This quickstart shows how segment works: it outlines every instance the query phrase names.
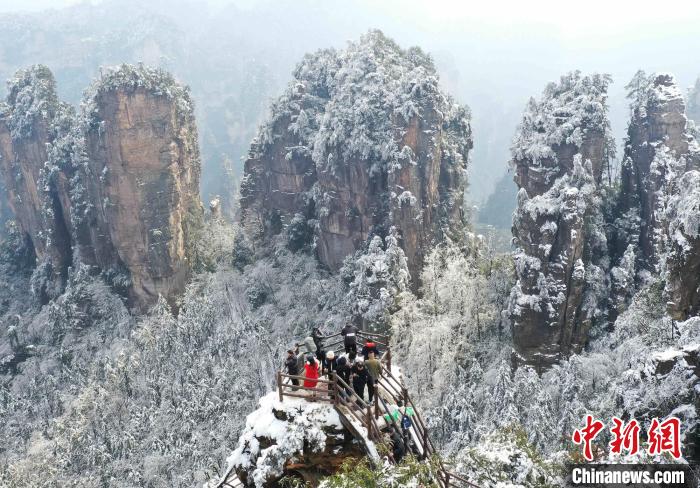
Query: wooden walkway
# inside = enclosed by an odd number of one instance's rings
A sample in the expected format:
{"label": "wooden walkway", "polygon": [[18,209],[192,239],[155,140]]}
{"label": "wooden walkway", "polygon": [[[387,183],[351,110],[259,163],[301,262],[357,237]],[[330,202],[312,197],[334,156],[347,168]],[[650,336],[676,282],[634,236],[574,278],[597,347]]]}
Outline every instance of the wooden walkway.
{"label": "wooden walkway", "polygon": [[[382,461],[376,449],[377,444],[391,445],[393,437],[400,436],[404,443],[404,452],[416,456],[419,460],[436,459],[439,466],[437,483],[441,488],[460,487],[479,488],[463,477],[448,470],[431,440],[425,423],[402,381],[392,373],[389,337],[362,331],[356,335],[359,339],[372,341],[384,352],[380,354],[382,373],[375,386],[374,400],[371,404],[358,396],[352,387],[332,371],[326,378],[319,378],[315,387],[303,387],[304,376],[290,375],[278,370],[276,383],[280,402],[286,397],[302,398],[309,401],[326,402],[333,405],[343,424],[362,445],[371,462],[378,463]],[[344,352],[343,339],[340,333],[324,337],[323,350],[327,352],[333,350],[337,358]],[[233,472],[228,472],[216,488],[238,488],[244,486]],[[404,415],[409,416],[411,425],[407,430],[402,427],[401,422]],[[391,451],[386,455],[391,463],[396,463]],[[298,385],[293,385],[292,380],[298,380]]]}

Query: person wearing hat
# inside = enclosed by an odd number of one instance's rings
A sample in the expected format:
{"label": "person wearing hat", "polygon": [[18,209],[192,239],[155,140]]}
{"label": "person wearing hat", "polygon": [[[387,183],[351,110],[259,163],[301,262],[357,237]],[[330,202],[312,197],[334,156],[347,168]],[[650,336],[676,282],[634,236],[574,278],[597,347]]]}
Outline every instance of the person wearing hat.
{"label": "person wearing hat", "polygon": [[373,352],[375,357],[379,357],[379,352],[376,343],[374,343],[371,339],[367,339],[364,346],[363,345],[362,354],[365,360],[369,359],[369,354]]}
{"label": "person wearing hat", "polygon": [[330,373],[334,373],[337,372],[337,359],[333,351],[328,351],[325,355],[323,362],[323,373],[330,377]]}
{"label": "person wearing hat", "polygon": [[[285,366],[286,370],[289,375],[298,376],[299,374],[298,360],[294,350],[290,349],[287,352],[287,357],[285,361]],[[294,386],[299,386],[299,380],[296,378],[291,378],[291,381]]]}

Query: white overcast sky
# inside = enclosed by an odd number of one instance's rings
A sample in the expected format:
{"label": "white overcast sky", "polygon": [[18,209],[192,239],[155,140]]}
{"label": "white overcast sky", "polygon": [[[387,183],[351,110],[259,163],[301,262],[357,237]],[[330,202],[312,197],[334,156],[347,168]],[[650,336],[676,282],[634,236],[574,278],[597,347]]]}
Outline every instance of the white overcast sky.
{"label": "white overcast sky", "polygon": [[[562,35],[587,36],[593,32],[625,31],[632,27],[655,25],[666,22],[676,22],[700,18],[700,2],[696,0],[584,0],[580,1],[554,0],[490,0],[486,1],[454,0],[354,0],[367,8],[383,10],[387,14],[403,18],[408,22],[434,28],[459,30],[462,21],[481,21],[487,26],[496,28],[525,23],[560,26]],[[0,0],[0,12],[32,11],[87,2],[98,3],[102,0]],[[232,3],[244,7],[259,3],[274,4],[273,0],[201,0],[202,4],[219,5]],[[279,2],[288,2],[294,0],[275,0]],[[318,0],[325,3],[329,0]],[[347,0],[342,3],[353,3]]]}
{"label": "white overcast sky", "polygon": [[[545,30],[549,38],[560,42],[573,44],[584,43],[589,48],[597,44],[613,48],[618,43],[634,42],[635,36],[649,36],[650,31],[670,35],[682,31],[698,32],[700,21],[700,0],[478,0],[317,0],[326,6],[336,1],[344,10],[354,4],[363,12],[375,12],[379,15],[392,18],[403,23],[405,28],[439,36],[458,36],[467,29],[481,31],[490,36],[508,36],[510,29],[515,27],[519,32]],[[84,3],[99,3],[103,0],[0,0],[0,12],[34,11]],[[242,8],[293,2],[295,0],[199,0],[202,4],[214,7],[233,3]]]}
{"label": "white overcast sky", "polygon": [[[546,84],[569,70],[610,73],[615,81],[610,90],[611,121],[617,140],[622,141],[628,117],[625,85],[639,68],[651,72],[672,72],[684,89],[691,86],[700,74],[700,0],[315,0],[179,0],[211,7],[195,12],[215,16],[217,8],[231,4],[241,9],[256,11],[253,19],[264,18],[265,12],[293,12],[286,22],[276,18],[274,28],[280,30],[286,51],[290,40],[297,54],[329,46],[341,47],[346,39],[355,39],[369,28],[379,28],[403,46],[418,45],[434,55],[446,88],[460,100],[470,105],[474,115],[474,134],[479,142],[500,131],[500,127],[489,131],[484,126],[491,121],[504,121],[506,137],[485,148],[498,147],[499,155],[478,155],[474,156],[508,161],[508,140],[529,97],[538,95]],[[0,0],[0,13],[58,8],[78,4],[117,0]],[[167,14],[173,0],[120,0],[126,2],[141,2]],[[486,175],[481,175],[487,194],[492,183]],[[188,7],[171,10],[174,15],[187,15]],[[500,177],[500,168],[492,174]]]}

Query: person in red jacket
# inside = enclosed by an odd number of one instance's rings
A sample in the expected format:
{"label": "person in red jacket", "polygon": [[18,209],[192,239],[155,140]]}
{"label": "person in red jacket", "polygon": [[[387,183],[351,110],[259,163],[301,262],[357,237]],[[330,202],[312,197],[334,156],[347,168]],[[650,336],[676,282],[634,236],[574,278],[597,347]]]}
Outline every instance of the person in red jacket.
{"label": "person in red jacket", "polygon": [[378,349],[376,344],[371,339],[367,339],[365,344],[362,350],[362,354],[366,362],[369,358],[369,353],[374,353],[376,359],[380,357]]}
{"label": "person in red jacket", "polygon": [[[318,383],[317,379],[318,379],[320,375],[320,371],[319,364],[313,354],[309,354],[304,368],[304,374],[305,378],[303,386],[309,388],[315,388]],[[312,392],[312,396],[316,396],[316,391]]]}

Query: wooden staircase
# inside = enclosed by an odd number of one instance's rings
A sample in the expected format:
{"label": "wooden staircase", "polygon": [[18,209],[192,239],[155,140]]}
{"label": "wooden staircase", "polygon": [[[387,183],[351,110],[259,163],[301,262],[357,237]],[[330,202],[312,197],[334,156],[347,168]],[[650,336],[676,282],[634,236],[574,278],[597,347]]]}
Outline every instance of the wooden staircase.
{"label": "wooden staircase", "polygon": [[[277,372],[277,386],[280,403],[287,397],[302,398],[309,401],[326,402],[333,405],[343,425],[361,444],[371,462],[376,464],[381,462],[381,457],[377,449],[378,444],[391,445],[392,434],[400,436],[404,443],[406,454],[410,453],[420,460],[436,460],[438,464],[437,483],[441,488],[460,487],[479,488],[463,477],[448,470],[431,440],[427,427],[402,381],[393,374],[391,363],[391,352],[388,336],[366,332],[359,332],[356,336],[364,340],[370,339],[384,351],[379,357],[383,373],[375,385],[374,401],[370,404],[356,394],[353,388],[334,372],[330,373],[328,379],[319,378],[315,387],[303,387],[304,377]],[[324,352],[335,351],[337,358],[344,351],[342,334],[338,333],[324,337]],[[244,486],[230,469],[216,488],[238,488]],[[404,429],[401,425],[402,417],[410,413],[410,428]],[[391,463],[396,463],[391,451],[386,456]],[[298,380],[298,386],[292,383],[293,379]]]}

